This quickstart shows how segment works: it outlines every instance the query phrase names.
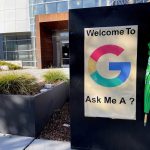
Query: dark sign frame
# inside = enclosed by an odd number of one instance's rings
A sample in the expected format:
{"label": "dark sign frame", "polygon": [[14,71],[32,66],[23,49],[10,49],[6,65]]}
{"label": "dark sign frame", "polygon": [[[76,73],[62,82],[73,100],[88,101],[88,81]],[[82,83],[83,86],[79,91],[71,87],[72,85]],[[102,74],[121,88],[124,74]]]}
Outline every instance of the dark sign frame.
{"label": "dark sign frame", "polygon": [[[115,6],[96,8],[90,8],[82,9],[70,10],[69,15],[70,46],[71,58],[70,64],[71,86],[71,143],[71,147],[77,149],[100,150],[150,150],[150,116],[146,128],[143,124],[144,116],[144,81],[146,68],[147,64],[148,54],[148,48],[147,43],[150,42],[150,3],[145,4],[136,4],[119,6]],[[137,73],[137,81],[136,108],[136,121],[132,120],[111,119],[105,118],[96,118],[84,117],[84,28],[118,26],[124,26],[127,25],[138,25],[138,38]]]}

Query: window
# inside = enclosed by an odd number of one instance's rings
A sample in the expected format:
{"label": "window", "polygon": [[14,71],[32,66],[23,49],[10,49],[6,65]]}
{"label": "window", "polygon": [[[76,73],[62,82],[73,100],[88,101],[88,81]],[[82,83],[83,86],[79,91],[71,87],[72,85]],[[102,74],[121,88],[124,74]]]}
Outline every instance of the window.
{"label": "window", "polygon": [[45,0],[45,2],[50,2],[59,1],[61,0]]}
{"label": "window", "polygon": [[83,6],[83,1],[81,0],[70,0],[69,3],[70,9],[78,8],[82,8]]}
{"label": "window", "polygon": [[30,18],[30,23],[31,25],[35,23],[35,22],[34,18]]}
{"label": "window", "polygon": [[119,5],[128,4],[128,0],[114,0],[113,4],[115,5]]}
{"label": "window", "polygon": [[4,55],[4,59],[9,60],[18,60],[18,56],[17,52],[5,52]]}
{"label": "window", "polygon": [[44,4],[40,4],[35,6],[34,7],[34,15],[43,14],[45,14],[45,5]]}
{"label": "window", "polygon": [[31,46],[34,50],[35,48],[35,41],[36,41],[35,37],[32,37],[31,41],[33,42],[31,42],[32,46]]}
{"label": "window", "polygon": [[3,42],[4,42],[4,51],[13,51],[26,50],[30,50],[31,48],[31,40],[30,35],[14,35],[16,36],[12,35],[6,35]]}
{"label": "window", "polygon": [[33,4],[35,0],[29,0],[29,3],[32,4]]}
{"label": "window", "polygon": [[18,54],[19,60],[28,61],[32,61],[33,59],[33,52],[31,51],[19,51]]}
{"label": "window", "polygon": [[[4,59],[7,60],[22,60],[23,64],[25,64],[31,66],[33,63],[34,65],[34,56],[33,52],[31,48],[31,35],[28,33],[21,33],[17,34],[8,34],[4,35],[3,42],[3,47]],[[32,62],[32,63],[29,62],[33,61]],[[25,63],[24,62],[25,60]]]}
{"label": "window", "polygon": [[95,7],[95,0],[83,0],[83,8],[94,7]]}
{"label": "window", "polygon": [[31,48],[31,40],[29,39],[25,39],[27,40],[21,40],[17,41],[17,47],[18,45],[17,49],[20,50],[30,50]]}
{"label": "window", "polygon": [[34,25],[30,25],[31,30],[32,34],[36,35],[35,34],[35,25],[33,24]]}
{"label": "window", "polygon": [[45,1],[43,0],[33,0],[34,5],[35,4],[42,3]]}
{"label": "window", "polygon": [[26,62],[24,61],[22,62],[23,66],[34,66],[35,64],[35,62]]}
{"label": "window", "polygon": [[29,8],[31,9],[29,11],[30,15],[31,19],[33,16],[33,12],[34,8],[33,10],[34,6],[30,6]]}
{"label": "window", "polygon": [[3,59],[3,37],[0,33],[0,59]]}
{"label": "window", "polygon": [[68,11],[68,2],[58,2],[57,5],[57,12],[64,12]]}
{"label": "window", "polygon": [[5,49],[3,50],[8,51],[16,51],[17,49],[17,45],[16,40],[12,41],[14,40],[10,41],[10,40],[7,41],[6,39],[6,42]]}
{"label": "window", "polygon": [[56,3],[48,3],[50,4],[46,4],[46,12],[47,14],[52,13],[56,13],[57,11],[57,7]]}

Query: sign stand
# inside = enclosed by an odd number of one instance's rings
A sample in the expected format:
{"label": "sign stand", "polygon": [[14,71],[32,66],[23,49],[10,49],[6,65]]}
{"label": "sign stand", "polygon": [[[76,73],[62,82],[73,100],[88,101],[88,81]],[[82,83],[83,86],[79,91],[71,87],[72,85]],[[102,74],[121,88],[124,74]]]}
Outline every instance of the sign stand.
{"label": "sign stand", "polygon": [[71,86],[71,103],[70,101],[71,109],[71,147],[75,149],[98,150],[102,149],[105,150],[127,150],[134,149],[146,150],[150,149],[150,122],[147,123],[145,128],[143,124],[144,116],[144,96],[145,74],[148,57],[148,49],[147,44],[150,40],[150,24],[149,20],[150,16],[150,6],[149,2],[144,4],[134,4],[130,5],[116,6],[70,10],[69,26],[70,34],[70,45],[71,59],[70,64]]}

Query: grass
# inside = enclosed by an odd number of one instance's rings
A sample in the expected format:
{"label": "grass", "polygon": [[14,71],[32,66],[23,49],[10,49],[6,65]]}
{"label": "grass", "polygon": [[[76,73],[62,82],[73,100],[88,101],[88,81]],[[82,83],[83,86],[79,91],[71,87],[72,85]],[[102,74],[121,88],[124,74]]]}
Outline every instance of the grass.
{"label": "grass", "polygon": [[49,71],[44,74],[44,76],[43,76],[46,83],[50,83],[53,84],[58,83],[64,81],[68,81],[68,79],[67,75],[62,72],[63,71],[58,71],[54,70],[56,71],[52,70],[54,71]]}
{"label": "grass", "polygon": [[8,66],[9,70],[14,70],[21,69],[21,67],[17,65],[9,63],[4,61],[0,61],[0,66]]}
{"label": "grass", "polygon": [[35,78],[32,76],[28,74],[20,74],[11,73],[7,74],[4,74],[0,75],[0,94],[5,94],[22,95],[33,95],[39,92],[40,88],[40,87]]}

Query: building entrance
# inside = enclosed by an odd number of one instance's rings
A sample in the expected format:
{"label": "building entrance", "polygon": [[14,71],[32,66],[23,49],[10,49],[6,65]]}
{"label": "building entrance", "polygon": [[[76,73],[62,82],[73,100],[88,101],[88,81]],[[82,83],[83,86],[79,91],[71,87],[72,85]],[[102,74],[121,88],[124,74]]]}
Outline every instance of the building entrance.
{"label": "building entrance", "polygon": [[[66,13],[49,14],[39,15],[36,16],[36,53],[37,67],[40,68],[59,67],[64,67],[69,66],[69,57],[68,59],[69,53],[69,44],[66,43],[69,43],[68,24],[68,17],[69,19],[68,13],[64,12]],[[68,48],[68,52],[66,52],[67,50]]]}
{"label": "building entrance", "polygon": [[70,60],[69,55],[69,35],[68,31],[55,31],[52,36],[53,50],[53,66],[56,67],[62,67],[64,68],[69,67],[69,58]]}

